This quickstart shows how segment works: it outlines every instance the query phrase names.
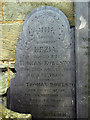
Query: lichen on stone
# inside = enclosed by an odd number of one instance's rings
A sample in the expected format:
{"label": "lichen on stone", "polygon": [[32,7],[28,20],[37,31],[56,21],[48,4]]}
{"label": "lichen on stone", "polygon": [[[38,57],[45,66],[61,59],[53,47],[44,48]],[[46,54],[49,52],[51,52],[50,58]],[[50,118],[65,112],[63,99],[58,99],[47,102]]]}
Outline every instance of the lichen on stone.
{"label": "lichen on stone", "polygon": [[11,120],[9,119],[20,120],[20,119],[23,120],[21,119],[26,120],[31,120],[32,118],[31,114],[22,114],[15,112],[12,111],[6,108],[0,104],[0,120],[5,120],[3,119]]}

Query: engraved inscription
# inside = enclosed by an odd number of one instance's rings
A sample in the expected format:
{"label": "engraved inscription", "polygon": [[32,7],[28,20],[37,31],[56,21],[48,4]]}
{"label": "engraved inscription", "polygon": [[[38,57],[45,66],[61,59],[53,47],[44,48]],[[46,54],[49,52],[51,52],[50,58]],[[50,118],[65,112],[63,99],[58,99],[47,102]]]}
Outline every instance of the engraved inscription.
{"label": "engraved inscription", "polygon": [[59,10],[55,8],[47,6],[48,7],[42,7],[29,15],[26,19],[23,26],[23,31],[19,37],[16,49],[16,61],[15,65],[16,71],[17,71],[16,76],[11,82],[11,83],[8,94],[8,107],[12,110],[23,113],[31,113],[33,117],[40,118],[73,118],[74,116],[75,109],[74,104],[75,103],[74,99],[75,93],[74,66],[74,56],[73,41],[73,37],[71,40],[70,32],[70,28],[69,23],[65,15]]}

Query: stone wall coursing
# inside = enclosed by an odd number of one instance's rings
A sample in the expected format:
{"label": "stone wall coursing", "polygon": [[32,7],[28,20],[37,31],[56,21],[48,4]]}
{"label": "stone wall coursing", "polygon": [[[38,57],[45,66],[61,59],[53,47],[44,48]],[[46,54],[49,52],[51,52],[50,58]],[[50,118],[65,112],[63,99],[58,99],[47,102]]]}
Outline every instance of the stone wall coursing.
{"label": "stone wall coursing", "polygon": [[[12,3],[8,2],[10,3],[5,2],[4,4],[3,2],[3,12],[5,21],[12,20],[18,20],[16,21],[20,20],[24,20],[27,15],[33,10],[38,7],[43,6],[51,6],[55,7],[59,9],[68,17],[69,21],[73,21],[72,20],[74,16],[74,11],[73,2],[56,2],[58,3],[54,2],[46,2],[48,3],[40,2],[35,3],[37,2],[28,2],[30,3],[26,2],[20,3],[19,2],[15,3]],[[74,21],[70,23],[72,24],[70,25],[74,25]]]}

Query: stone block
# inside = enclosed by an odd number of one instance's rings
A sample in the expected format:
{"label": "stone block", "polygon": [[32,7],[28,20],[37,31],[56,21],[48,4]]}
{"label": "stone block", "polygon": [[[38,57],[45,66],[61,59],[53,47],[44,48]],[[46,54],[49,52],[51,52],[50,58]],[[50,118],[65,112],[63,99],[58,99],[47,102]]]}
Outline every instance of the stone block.
{"label": "stone block", "polygon": [[0,25],[1,31],[0,30],[1,35],[0,42],[0,50],[1,48],[0,55],[1,53],[0,57],[0,60],[14,60],[15,58],[15,51],[18,38],[20,33],[21,33],[22,29],[22,23],[15,23],[9,24],[5,23],[7,24],[2,24]]}
{"label": "stone block", "polygon": [[[44,5],[55,7],[59,9],[69,18],[74,16],[74,6],[73,4],[75,3],[71,2],[15,2],[17,3],[13,2],[5,2],[3,3],[4,7],[3,5],[4,13],[4,18],[6,21],[11,20],[25,20],[25,18],[30,12],[36,8],[40,7],[41,6],[46,6]],[[71,24],[72,26],[72,22],[70,22]]]}

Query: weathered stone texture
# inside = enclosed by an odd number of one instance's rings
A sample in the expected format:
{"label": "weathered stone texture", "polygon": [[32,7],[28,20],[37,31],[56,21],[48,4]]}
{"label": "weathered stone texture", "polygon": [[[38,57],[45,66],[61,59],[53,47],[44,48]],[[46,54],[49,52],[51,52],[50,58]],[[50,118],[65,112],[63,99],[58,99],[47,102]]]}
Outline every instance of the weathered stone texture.
{"label": "weathered stone texture", "polygon": [[2,21],[2,15],[1,4],[0,5],[0,21]]}
{"label": "weathered stone texture", "polygon": [[15,51],[18,37],[22,30],[22,23],[14,23],[10,24],[2,24],[0,25],[1,29],[1,33],[0,44],[1,51],[0,60],[14,60],[15,58]]}
{"label": "weathered stone texture", "polygon": [[8,61],[10,62],[6,61],[0,61],[0,66],[1,70],[3,68],[9,68],[7,67],[12,68],[16,67],[15,66],[14,63],[15,65],[15,61]]}
{"label": "weathered stone texture", "polygon": [[76,41],[75,45],[77,46],[75,46],[76,50],[75,48],[76,56],[76,90],[77,106],[77,118],[88,118],[88,67],[87,69],[88,63],[88,57],[87,55],[88,51],[87,47],[88,49],[88,5],[86,1],[86,3],[80,2],[82,3],[75,3],[75,21],[76,19],[75,24],[76,22],[75,27],[75,43]]}
{"label": "weathered stone texture", "polygon": [[9,70],[6,68],[2,69],[0,69],[1,70],[0,75],[0,95],[2,95],[6,93],[9,86],[9,80],[13,78],[15,76],[15,72],[14,74],[9,68]]}
{"label": "weathered stone texture", "polygon": [[32,118],[31,114],[22,114],[15,112],[11,111],[5,107],[0,104],[0,120],[12,120],[10,119],[14,120],[12,119],[17,120],[22,120],[20,119],[25,120],[32,120]]}
{"label": "weathered stone texture", "polygon": [[4,7],[4,18],[6,21],[11,20],[24,20],[27,15],[34,9],[38,7],[47,5],[48,6],[52,6],[57,8],[61,10],[68,18],[70,22],[73,27],[74,25],[74,20],[72,19],[73,20],[69,19],[69,18],[74,17],[74,7],[73,2],[45,2],[47,3],[43,2],[36,2],[38,3],[34,2],[20,2],[22,3],[16,2],[18,3],[10,2],[4,2],[3,6],[4,5],[3,9]]}
{"label": "weathered stone texture", "polygon": [[6,100],[6,97],[4,97],[0,96],[0,104],[2,104],[5,108],[7,104]]}

